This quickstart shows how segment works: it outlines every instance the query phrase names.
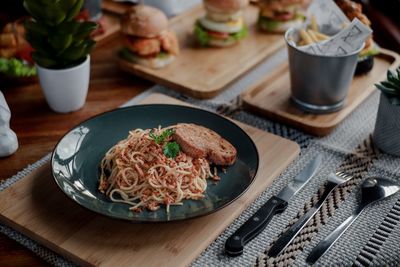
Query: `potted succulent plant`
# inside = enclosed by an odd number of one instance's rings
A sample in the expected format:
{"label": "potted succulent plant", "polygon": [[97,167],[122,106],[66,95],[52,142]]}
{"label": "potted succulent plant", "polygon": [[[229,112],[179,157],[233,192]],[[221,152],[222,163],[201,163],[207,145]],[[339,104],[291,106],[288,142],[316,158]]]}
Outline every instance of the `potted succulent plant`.
{"label": "potted succulent plant", "polygon": [[55,1],[43,0],[24,0],[24,7],[28,11],[32,18],[25,23],[26,33],[26,39],[30,43],[34,50],[32,56],[36,64],[38,74],[40,83],[48,104],[54,111],[64,113],[74,111],[79,109],[84,105],[86,98],[88,89],[90,72],[90,56],[89,54],[95,45],[95,41],[90,38],[91,32],[97,28],[97,24],[93,22],[82,22],[75,19],[79,13],[85,0],[59,0]]}
{"label": "potted succulent plant", "polygon": [[380,101],[376,123],[373,136],[374,142],[381,150],[391,155],[400,156],[400,67],[395,71],[388,70],[387,75],[387,80],[375,85],[381,92]]}

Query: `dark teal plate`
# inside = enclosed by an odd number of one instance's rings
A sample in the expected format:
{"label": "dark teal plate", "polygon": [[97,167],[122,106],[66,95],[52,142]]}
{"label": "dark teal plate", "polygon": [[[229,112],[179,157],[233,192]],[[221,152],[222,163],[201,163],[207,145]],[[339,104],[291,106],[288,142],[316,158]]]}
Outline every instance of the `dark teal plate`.
{"label": "dark teal plate", "polygon": [[[180,220],[196,217],[212,213],[226,206],[231,203],[245,192],[253,181],[257,171],[259,162],[259,156],[255,145],[249,136],[240,128],[230,121],[216,114],[199,109],[175,105],[154,104],[152,105],[142,105],[118,109],[96,116],[80,124],[67,133],[56,146],[53,153],[51,162],[54,179],[63,192],[79,204],[91,210],[110,217],[139,222],[160,222]],[[99,177],[98,166],[106,151],[120,140],[127,137],[129,130],[137,128],[152,128],[160,126],[164,127],[178,123],[195,123],[212,129],[232,143],[238,151],[238,158],[235,164],[227,169],[226,173],[220,172],[221,181],[217,183],[209,181],[204,200],[185,200],[183,206],[171,206],[168,215],[163,207],[156,212],[144,211],[140,213],[136,213],[129,210],[129,205],[120,203],[114,203],[97,190]]]}

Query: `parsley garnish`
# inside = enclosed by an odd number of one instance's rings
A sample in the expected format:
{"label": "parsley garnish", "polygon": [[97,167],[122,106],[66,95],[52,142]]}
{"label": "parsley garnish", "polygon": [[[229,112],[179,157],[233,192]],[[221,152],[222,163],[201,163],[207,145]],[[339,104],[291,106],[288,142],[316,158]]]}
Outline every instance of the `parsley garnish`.
{"label": "parsley garnish", "polygon": [[[169,158],[174,158],[178,155],[180,151],[180,147],[178,143],[174,142],[167,142],[163,148],[163,154]],[[164,131],[159,135],[155,135],[153,131],[150,132],[149,135],[150,138],[153,139],[156,144],[159,145],[164,143],[166,139],[175,133],[175,129],[168,129]]]}
{"label": "parsley garnish", "polygon": [[150,138],[152,138],[155,142],[157,144],[162,144],[165,140],[167,138],[174,134],[175,130],[173,129],[167,129],[160,134],[162,135],[156,136],[152,130],[149,134]]}
{"label": "parsley garnish", "polygon": [[169,142],[164,146],[163,151],[164,155],[168,157],[169,158],[174,158],[178,155],[180,151],[180,147],[178,143],[174,142]]}

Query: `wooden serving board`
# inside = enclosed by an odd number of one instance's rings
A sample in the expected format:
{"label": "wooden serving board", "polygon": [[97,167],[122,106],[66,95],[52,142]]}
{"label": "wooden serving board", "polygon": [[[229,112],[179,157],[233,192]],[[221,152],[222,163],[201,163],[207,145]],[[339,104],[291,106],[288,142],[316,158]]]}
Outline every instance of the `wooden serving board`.
{"label": "wooden serving board", "polygon": [[282,35],[276,34],[267,34],[258,31],[256,25],[258,14],[258,9],[251,5],[245,10],[244,15],[245,21],[249,27],[249,33],[248,37],[235,46],[224,48],[208,48],[197,45],[194,38],[193,32],[196,19],[204,15],[204,10],[202,6],[198,6],[170,20],[170,27],[177,35],[181,48],[181,52],[174,62],[165,68],[156,70],[132,63],[122,59],[118,59],[118,63],[121,69],[153,81],[197,98],[211,98],[225,89],[227,85],[248,71],[280,48],[284,46],[284,39]]}
{"label": "wooden serving board", "polygon": [[[222,231],[229,226],[258,195],[265,190],[280,173],[296,158],[300,151],[299,147],[296,143],[249,126],[237,122],[251,137],[256,143],[260,158],[259,170],[254,182],[246,193],[232,204],[213,214],[198,218],[184,221],[158,224],[135,224],[106,217],[85,209],[71,200],[58,188],[51,175],[50,164],[47,164],[31,173],[24,178],[0,193],[0,221],[6,224],[80,265],[91,266],[188,266],[209,244],[213,242]],[[143,103],[161,103],[184,104],[177,100],[155,93],[143,101]]]}
{"label": "wooden serving board", "polygon": [[376,90],[374,84],[386,78],[386,71],[390,68],[395,69],[400,63],[400,56],[396,53],[388,50],[382,49],[381,54],[375,57],[375,65],[371,72],[365,75],[355,76],[351,84],[346,104],[343,109],[334,113],[319,115],[307,113],[300,110],[293,104],[290,98],[290,86],[289,67],[287,62],[278,67],[275,71],[261,80],[242,94],[243,103],[245,108],[277,121],[288,124],[309,133],[319,136],[323,136],[328,134],[341,122],[361,103],[373,92]]}

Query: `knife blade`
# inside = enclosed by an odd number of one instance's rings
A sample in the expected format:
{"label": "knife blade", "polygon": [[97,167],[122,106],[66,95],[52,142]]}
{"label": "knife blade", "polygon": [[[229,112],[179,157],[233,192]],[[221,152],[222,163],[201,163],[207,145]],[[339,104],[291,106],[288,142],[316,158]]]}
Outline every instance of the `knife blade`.
{"label": "knife blade", "polygon": [[239,228],[236,232],[229,237],[225,243],[225,253],[229,256],[233,257],[241,255],[246,244],[264,230],[273,217],[275,215],[283,212],[287,207],[288,203],[293,196],[304,187],[307,183],[316,173],[322,161],[322,156],[318,155],[285,187],[275,196],[271,197],[262,207]]}

